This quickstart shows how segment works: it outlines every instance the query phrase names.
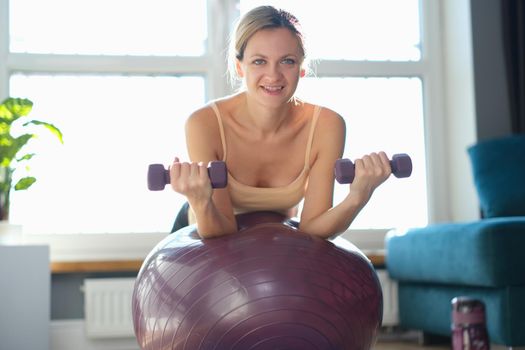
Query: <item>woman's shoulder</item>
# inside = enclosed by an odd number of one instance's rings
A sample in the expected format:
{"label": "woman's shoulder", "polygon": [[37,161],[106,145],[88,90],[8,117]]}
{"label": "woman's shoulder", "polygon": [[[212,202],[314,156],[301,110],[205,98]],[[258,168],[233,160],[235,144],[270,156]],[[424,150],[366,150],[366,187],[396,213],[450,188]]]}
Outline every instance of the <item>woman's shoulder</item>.
{"label": "woman's shoulder", "polygon": [[321,104],[316,103],[312,101],[307,101],[297,97],[295,99],[295,105],[301,109],[306,110],[306,113],[314,116],[318,110],[319,118],[325,119],[329,122],[335,122],[338,120],[342,120],[342,117],[336,112],[332,109]]}
{"label": "woman's shoulder", "polygon": [[206,103],[208,104],[203,105],[192,111],[187,120],[196,121],[207,118],[213,115],[213,110],[211,106],[211,103]]}
{"label": "woman's shoulder", "polygon": [[217,117],[215,109],[218,105],[222,105],[221,100],[213,100],[193,111],[189,116],[186,123],[187,126],[194,126],[201,127],[216,125]]}
{"label": "woman's shoulder", "polygon": [[205,105],[196,110],[190,115],[189,120],[196,120],[194,122],[208,122],[210,118],[217,119],[217,112],[221,118],[225,115],[229,114],[231,110],[235,108],[239,103],[240,95],[232,95],[228,96],[212,100]]}
{"label": "woman's shoulder", "polygon": [[219,119],[222,121],[229,115],[230,115],[232,110],[238,105],[239,95],[232,95],[213,100],[193,111],[188,118],[186,122],[186,128],[195,129],[206,129],[212,131],[217,131]]}
{"label": "woman's shoulder", "polygon": [[345,141],[346,135],[346,126],[344,118],[337,112],[330,108],[322,106],[320,110],[316,126],[315,125],[314,139],[312,147],[312,153],[317,157],[322,154],[335,155],[340,158]]}
{"label": "woman's shoulder", "polygon": [[314,109],[319,109],[319,115],[317,123],[318,128],[324,128],[328,127],[329,128],[340,127],[345,128],[345,122],[343,117],[338,113],[332,109],[321,105],[313,105]]}
{"label": "woman's shoulder", "polygon": [[189,154],[195,159],[222,159],[222,153],[221,138],[217,119],[210,103],[199,108],[192,113],[190,115],[186,121],[185,128],[186,141]]}
{"label": "woman's shoulder", "polygon": [[346,126],[344,118],[338,113],[332,109],[324,106],[319,106],[319,114],[316,125],[315,125],[313,149],[314,153],[325,152],[322,150],[331,149],[335,149],[337,153],[344,143],[346,135]]}
{"label": "woman's shoulder", "polygon": [[195,110],[190,114],[186,121],[185,126],[187,133],[197,132],[201,135],[204,131],[207,134],[213,133],[213,132],[217,127],[217,119],[213,110],[211,104],[207,104]]}

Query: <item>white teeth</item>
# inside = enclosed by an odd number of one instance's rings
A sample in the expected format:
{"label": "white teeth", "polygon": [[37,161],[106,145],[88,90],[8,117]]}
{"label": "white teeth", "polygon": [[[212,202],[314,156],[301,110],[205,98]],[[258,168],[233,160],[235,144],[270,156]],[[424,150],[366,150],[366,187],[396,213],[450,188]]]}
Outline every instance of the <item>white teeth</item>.
{"label": "white teeth", "polygon": [[269,91],[278,91],[283,89],[283,87],[281,86],[264,86],[265,89]]}

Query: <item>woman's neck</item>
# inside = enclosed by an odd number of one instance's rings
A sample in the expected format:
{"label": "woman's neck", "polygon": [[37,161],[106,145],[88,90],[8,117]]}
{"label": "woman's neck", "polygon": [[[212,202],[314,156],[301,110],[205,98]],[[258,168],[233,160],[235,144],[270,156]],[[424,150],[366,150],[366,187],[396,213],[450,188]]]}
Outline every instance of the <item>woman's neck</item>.
{"label": "woman's neck", "polygon": [[262,137],[268,137],[277,134],[284,127],[294,120],[295,107],[298,102],[294,99],[277,107],[270,107],[257,103],[257,101],[249,98],[246,94],[243,94],[244,100],[240,107],[241,115],[244,120],[243,123],[244,124]]}

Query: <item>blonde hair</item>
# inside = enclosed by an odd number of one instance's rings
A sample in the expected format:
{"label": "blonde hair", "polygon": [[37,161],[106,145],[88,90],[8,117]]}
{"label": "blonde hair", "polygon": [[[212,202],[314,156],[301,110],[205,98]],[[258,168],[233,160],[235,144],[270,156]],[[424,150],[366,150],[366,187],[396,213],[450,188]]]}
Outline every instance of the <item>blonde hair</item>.
{"label": "blonde hair", "polygon": [[244,52],[248,42],[253,35],[259,31],[264,29],[285,28],[291,31],[297,37],[302,56],[301,63],[304,66],[306,62],[306,52],[304,35],[300,24],[297,18],[287,11],[270,6],[259,6],[246,13],[238,22],[230,40],[230,46],[228,60],[228,69],[231,83],[234,85],[240,80],[236,70],[236,60],[242,61],[244,57]]}

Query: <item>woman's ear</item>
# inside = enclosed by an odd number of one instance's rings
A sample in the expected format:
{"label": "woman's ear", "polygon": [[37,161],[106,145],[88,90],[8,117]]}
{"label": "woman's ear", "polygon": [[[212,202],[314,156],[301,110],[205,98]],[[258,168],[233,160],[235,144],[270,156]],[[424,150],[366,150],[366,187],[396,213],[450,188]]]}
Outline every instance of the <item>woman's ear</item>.
{"label": "woman's ear", "polygon": [[237,58],[236,61],[235,66],[237,75],[241,78],[245,77],[244,76],[244,74],[241,63]]}
{"label": "woman's ear", "polygon": [[301,68],[300,72],[300,76],[301,78],[305,77],[306,73],[306,69],[302,68]]}

